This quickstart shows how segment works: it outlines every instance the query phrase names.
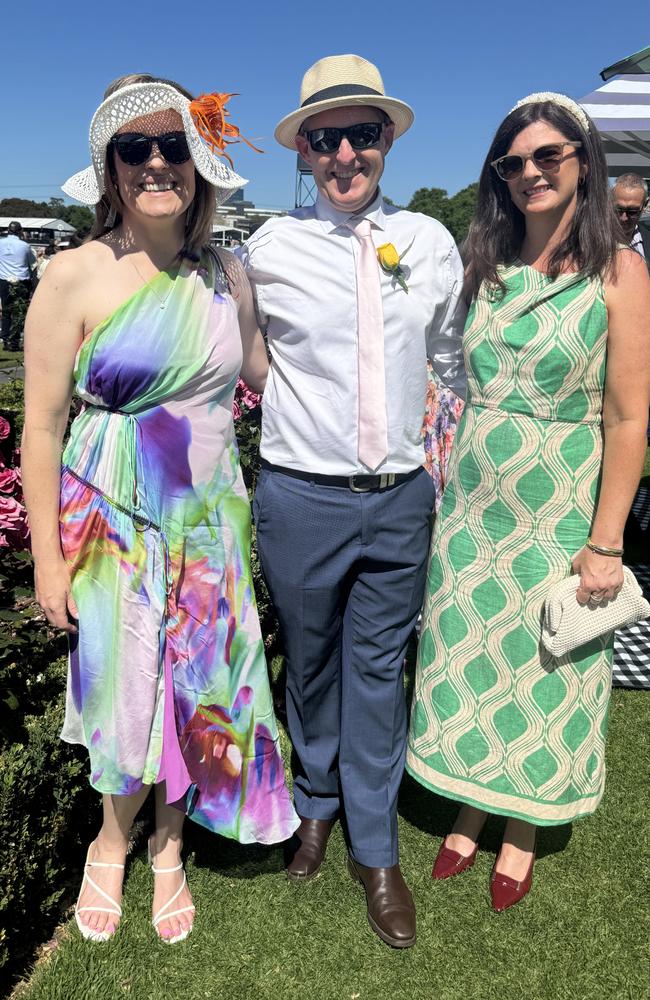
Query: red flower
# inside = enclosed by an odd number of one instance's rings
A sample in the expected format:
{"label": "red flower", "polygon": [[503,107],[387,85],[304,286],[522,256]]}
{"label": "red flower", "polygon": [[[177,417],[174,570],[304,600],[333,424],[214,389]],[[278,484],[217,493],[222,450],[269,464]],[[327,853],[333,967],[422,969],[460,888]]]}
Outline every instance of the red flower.
{"label": "red flower", "polygon": [[261,395],[256,393],[240,378],[238,378],[233,405],[233,417],[235,421],[241,417],[243,410],[252,410],[258,407],[261,402]]}
{"label": "red flower", "polygon": [[19,520],[21,516],[24,512],[24,508],[13,497],[5,496],[0,496],[0,525],[3,527],[12,527],[15,522]]}
{"label": "red flower", "polygon": [[29,529],[26,511],[23,505],[13,497],[0,494],[0,546],[18,550],[23,549],[29,537]]}
{"label": "red flower", "polygon": [[0,460],[0,493],[13,493],[15,486],[20,486],[20,473],[18,469],[4,467],[3,463]]}
{"label": "red flower", "polygon": [[5,439],[10,435],[11,427],[9,423],[4,417],[0,416],[0,441]]}

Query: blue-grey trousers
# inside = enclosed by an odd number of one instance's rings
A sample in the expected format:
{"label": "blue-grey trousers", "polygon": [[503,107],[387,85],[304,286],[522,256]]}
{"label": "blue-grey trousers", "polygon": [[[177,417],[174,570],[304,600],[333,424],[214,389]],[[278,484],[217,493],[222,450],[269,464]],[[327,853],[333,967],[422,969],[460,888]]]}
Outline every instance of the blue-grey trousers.
{"label": "blue-grey trousers", "polygon": [[408,640],[420,609],[423,596],[434,496],[432,479],[423,468],[406,481],[378,492],[354,493],[346,487],[323,485],[300,480],[268,467],[260,473],[253,505],[261,566],[282,628],[287,662],[287,713],[291,739],[299,762],[294,784],[296,809],[302,817],[329,819],[344,811],[352,855],[361,864],[381,868],[398,862],[397,797],[405,761],[406,725],[403,667]]}

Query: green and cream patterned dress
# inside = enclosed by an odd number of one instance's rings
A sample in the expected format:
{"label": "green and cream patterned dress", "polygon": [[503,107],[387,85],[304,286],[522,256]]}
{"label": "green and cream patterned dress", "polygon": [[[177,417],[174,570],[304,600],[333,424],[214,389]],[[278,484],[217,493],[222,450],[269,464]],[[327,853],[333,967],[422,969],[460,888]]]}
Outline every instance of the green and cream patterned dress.
{"label": "green and cream patterned dress", "polygon": [[555,280],[519,262],[500,270],[508,292],[502,297],[483,285],[470,311],[463,341],[470,393],[452,452],[448,481],[432,545],[406,767],[417,780],[435,792],[484,809],[544,825],[560,824],[593,812],[602,797],[605,775],[604,746],[611,675],[612,634],[598,639],[561,658],[553,658],[541,644],[541,616],[548,589],[569,574],[571,557],[586,543],[593,517],[602,460],[602,412],[607,340],[607,317],[602,281],[566,273]]}

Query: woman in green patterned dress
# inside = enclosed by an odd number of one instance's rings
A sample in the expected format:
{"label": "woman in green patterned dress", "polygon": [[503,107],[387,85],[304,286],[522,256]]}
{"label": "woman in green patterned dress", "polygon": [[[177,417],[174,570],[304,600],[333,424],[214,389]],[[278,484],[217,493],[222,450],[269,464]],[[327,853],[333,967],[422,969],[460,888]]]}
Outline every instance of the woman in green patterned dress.
{"label": "woman in green patterned dress", "polygon": [[564,95],[536,94],[521,101],[498,128],[481,175],[477,211],[468,240],[468,286],[472,301],[464,337],[469,396],[452,454],[448,482],[432,546],[406,768],[423,786],[463,804],[451,834],[443,841],[432,874],[441,879],[470,868],[476,855],[478,837],[488,812],[507,816],[503,843],[491,877],[492,905],[498,911],[516,903],[530,890],[537,827],[563,824],[594,811],[602,797],[605,775],[604,754],[613,636],[605,635],[556,660],[540,645],[541,613],[549,589],[571,571],[580,574],[579,603],[613,600],[622,584],[622,535],[643,464],[650,383],[650,282],[641,256],[623,247],[612,210],[600,137],[584,110]]}

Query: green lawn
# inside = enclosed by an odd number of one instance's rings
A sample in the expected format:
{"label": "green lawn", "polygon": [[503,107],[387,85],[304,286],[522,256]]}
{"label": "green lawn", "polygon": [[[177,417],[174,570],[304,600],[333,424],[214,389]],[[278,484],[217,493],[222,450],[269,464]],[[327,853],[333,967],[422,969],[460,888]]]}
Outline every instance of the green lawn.
{"label": "green lawn", "polygon": [[533,891],[524,902],[502,916],[489,909],[488,881],[502,823],[496,819],[487,826],[478,860],[472,871],[446,882],[433,884],[429,871],[441,837],[448,830],[455,808],[429,794],[408,778],[403,784],[400,812],[402,866],[414,894],[418,911],[418,942],[413,949],[400,952],[383,945],[367,926],[362,894],[345,873],[345,844],[337,825],[323,874],[310,884],[296,885],[283,878],[280,849],[246,848],[212,836],[188,823],[188,874],[197,907],[195,931],[186,942],[170,947],[158,943],[148,920],[152,880],[141,843],[127,872],[123,920],[115,940],[106,946],[83,942],[72,922],[61,931],[58,947],[39,963],[30,983],[16,991],[21,1000],[115,1000],[124,996],[140,1000],[336,1000],[618,1000],[649,999],[647,873],[650,856],[650,830],[646,813],[650,771],[650,693],[616,691],[613,696],[608,749],[608,781],[604,802],[594,817],[571,826],[541,830]]}
{"label": "green lawn", "polygon": [[23,350],[15,352],[0,349],[0,369],[15,368],[21,367],[23,364]]}

